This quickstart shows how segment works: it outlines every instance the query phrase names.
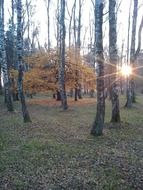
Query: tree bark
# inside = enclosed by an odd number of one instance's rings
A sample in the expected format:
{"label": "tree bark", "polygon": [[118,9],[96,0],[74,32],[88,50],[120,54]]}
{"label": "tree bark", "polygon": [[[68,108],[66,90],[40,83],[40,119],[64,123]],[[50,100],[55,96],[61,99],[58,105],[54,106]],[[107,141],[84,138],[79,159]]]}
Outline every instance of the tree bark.
{"label": "tree bark", "polygon": [[5,42],[4,29],[4,0],[1,0],[0,3],[0,48],[1,64],[3,74],[3,78],[5,93],[5,98],[8,112],[9,111],[14,111],[13,105],[11,97],[10,86],[9,74],[8,67],[6,60]]}
{"label": "tree bark", "polygon": [[65,0],[61,0],[60,20],[60,52],[59,52],[60,54],[59,59],[60,57],[60,66],[59,75],[60,85],[60,89],[62,104],[63,110],[67,110],[68,107],[67,102],[66,90],[65,85],[65,34],[66,36],[65,29]]}
{"label": "tree bark", "polygon": [[103,34],[102,30],[103,18],[103,1],[101,0],[96,0],[96,5],[95,10],[96,8],[95,15],[96,13],[95,24],[95,39],[96,59],[96,63],[97,81],[97,110],[95,120],[92,127],[91,132],[91,134],[96,135],[102,135],[103,131],[104,124],[105,106],[104,89],[104,64],[103,47]]}
{"label": "tree bark", "polygon": [[2,84],[1,71],[1,62],[0,64],[0,95],[4,94],[3,93],[2,88]]}
{"label": "tree bark", "polygon": [[112,65],[111,69],[112,69],[111,75],[112,73],[111,80],[111,93],[112,111],[111,122],[120,122],[120,117],[119,100],[119,96],[117,80],[116,74],[117,72],[118,54],[117,56],[117,44],[116,46],[117,40],[116,22],[115,6],[116,8],[116,0],[109,0],[109,48],[110,64]]}
{"label": "tree bark", "polygon": [[18,90],[21,103],[22,107],[22,111],[24,122],[31,122],[30,116],[28,111],[25,99],[23,88],[23,82],[24,68],[22,58],[22,47],[23,49],[22,40],[22,25],[21,21],[22,17],[22,4],[21,0],[17,0],[17,53],[18,61],[17,59],[18,63]]}
{"label": "tree bark", "polygon": [[46,7],[47,15],[47,30],[48,36],[47,34],[48,40],[48,52],[50,49],[51,44],[50,39],[50,6],[51,0],[45,0]]}
{"label": "tree bark", "polygon": [[[131,41],[130,56],[130,63],[132,67],[132,69],[135,65],[135,52],[136,36],[136,31],[137,23],[138,7],[138,0],[134,0],[133,18],[132,23],[132,32]],[[131,75],[129,79],[129,83],[127,95],[127,101],[125,105],[127,108],[131,108],[132,107],[132,103],[135,103],[136,102],[135,93],[135,83],[133,75]]]}

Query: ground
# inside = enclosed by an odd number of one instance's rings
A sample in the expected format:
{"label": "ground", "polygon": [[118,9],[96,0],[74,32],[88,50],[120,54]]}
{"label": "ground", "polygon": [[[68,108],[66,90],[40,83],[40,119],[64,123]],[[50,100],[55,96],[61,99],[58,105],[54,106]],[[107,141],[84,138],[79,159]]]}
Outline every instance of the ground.
{"label": "ground", "polygon": [[[123,106],[125,102],[124,98],[121,98],[121,116],[122,122],[118,125],[106,124],[104,130],[104,135],[100,137],[94,137],[90,135],[90,130],[95,116],[96,104],[95,99],[83,99],[74,104],[74,103],[71,99],[68,111],[62,111],[58,103],[45,97],[39,98],[36,97],[32,100],[28,100],[28,108],[33,122],[29,124],[23,124],[19,103],[15,104],[15,113],[8,113],[4,107],[2,97],[0,97],[0,189],[5,190],[143,190],[143,140],[142,136],[143,132],[143,119],[142,115],[143,111],[143,98],[140,94],[138,97],[138,103],[130,110],[125,109]],[[109,123],[111,115],[111,106],[109,101],[107,99],[106,118],[106,123]]]}

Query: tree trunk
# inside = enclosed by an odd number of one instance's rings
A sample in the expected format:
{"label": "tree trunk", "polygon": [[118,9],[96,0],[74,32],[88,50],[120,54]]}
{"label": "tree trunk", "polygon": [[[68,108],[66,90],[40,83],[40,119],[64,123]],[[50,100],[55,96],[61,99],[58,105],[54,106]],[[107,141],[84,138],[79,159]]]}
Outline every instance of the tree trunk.
{"label": "tree trunk", "polygon": [[75,101],[78,101],[78,92],[77,87],[75,87],[75,91],[74,98]]}
{"label": "tree trunk", "polygon": [[22,110],[24,122],[31,122],[31,121],[28,110],[26,104],[25,98],[23,90],[23,82],[24,68],[22,60],[22,47],[23,49],[22,40],[22,21],[21,23],[22,15],[22,4],[21,0],[17,0],[17,53],[18,61],[17,59],[18,63],[18,90],[21,103],[22,107]]}
{"label": "tree trunk", "polygon": [[[133,68],[135,65],[135,52],[136,36],[136,31],[137,23],[138,7],[138,0],[134,0],[134,7],[133,14],[132,29],[131,43],[130,56],[130,63]],[[129,108],[133,107],[132,106],[133,101],[134,103],[136,102],[135,93],[135,87],[134,89],[135,85],[134,78],[132,75],[129,80],[129,84],[128,91],[131,91],[127,93],[127,101],[125,106]]]}
{"label": "tree trunk", "polygon": [[59,73],[60,87],[60,91],[61,95],[62,103],[63,110],[66,110],[68,108],[67,101],[66,91],[65,84],[65,34],[66,36],[65,29],[65,0],[61,0],[61,6],[60,15],[61,13],[60,22],[60,53],[59,51],[60,55],[60,68]]}
{"label": "tree trunk", "polygon": [[47,39],[48,45],[48,52],[50,49],[50,44],[51,46],[50,37],[50,6],[51,0],[45,0],[46,9],[47,13],[47,33],[48,33],[47,37],[48,41]]}
{"label": "tree trunk", "polygon": [[22,65],[19,65],[18,81],[18,87],[19,95],[22,107],[22,110],[24,122],[31,122],[31,121],[27,108],[24,94],[23,89],[23,69]]}
{"label": "tree trunk", "polygon": [[3,93],[2,88],[2,84],[1,71],[1,62],[0,64],[0,95],[4,94]]}
{"label": "tree trunk", "polygon": [[132,107],[132,100],[131,87],[131,83],[128,77],[127,80],[127,93],[126,91],[127,95],[126,93],[127,99],[125,106],[125,107],[130,108]]}
{"label": "tree trunk", "polygon": [[1,65],[3,74],[3,78],[5,93],[6,102],[8,111],[14,111],[14,110],[11,97],[10,88],[9,74],[8,67],[6,60],[5,42],[4,29],[4,0],[0,1],[0,47],[1,61]]}
{"label": "tree trunk", "polygon": [[120,122],[120,117],[119,100],[119,95],[117,81],[116,75],[117,71],[117,67],[118,59],[116,43],[117,41],[116,23],[116,18],[115,11],[116,1],[114,0],[109,0],[109,48],[110,64],[112,65],[111,70],[112,68],[112,72],[111,83],[112,83],[111,88],[111,93],[112,111],[111,122]]}
{"label": "tree trunk", "polygon": [[57,96],[56,100],[59,101],[61,101],[61,96],[60,91],[57,90]]}
{"label": "tree trunk", "polygon": [[97,108],[96,117],[92,127],[91,134],[96,135],[102,135],[104,124],[105,107],[104,90],[104,65],[103,48],[103,37],[102,33],[103,15],[103,1],[101,0],[96,0],[96,10],[95,15],[96,13],[95,24],[95,33],[96,57],[96,63],[97,81]]}

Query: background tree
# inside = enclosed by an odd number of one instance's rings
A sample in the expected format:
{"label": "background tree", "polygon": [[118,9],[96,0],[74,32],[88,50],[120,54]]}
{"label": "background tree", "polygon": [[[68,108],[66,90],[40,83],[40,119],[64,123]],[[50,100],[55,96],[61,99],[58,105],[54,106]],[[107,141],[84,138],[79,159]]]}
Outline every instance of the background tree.
{"label": "background tree", "polygon": [[50,8],[51,0],[44,0],[46,6],[47,18],[47,31],[48,35],[47,33],[48,42],[47,47],[48,45],[48,50],[50,50],[51,43],[50,40]]}
{"label": "background tree", "polygon": [[91,132],[91,134],[96,135],[102,135],[104,124],[105,107],[104,88],[104,66],[103,47],[103,33],[102,29],[103,19],[103,1],[101,0],[96,0],[95,3],[95,15],[96,13],[95,22],[95,38],[96,62],[97,83],[97,109],[96,116]]}

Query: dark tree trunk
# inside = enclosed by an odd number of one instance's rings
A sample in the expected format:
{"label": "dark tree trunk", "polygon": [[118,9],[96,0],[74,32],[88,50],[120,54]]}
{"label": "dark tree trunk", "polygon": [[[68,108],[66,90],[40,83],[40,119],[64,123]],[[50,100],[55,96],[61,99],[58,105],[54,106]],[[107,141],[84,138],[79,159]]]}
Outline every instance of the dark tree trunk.
{"label": "dark tree trunk", "polygon": [[96,135],[102,135],[103,131],[104,123],[105,107],[104,90],[104,65],[103,48],[103,37],[102,33],[103,15],[103,2],[99,0],[96,0],[96,7],[95,15],[96,13],[95,24],[95,37],[96,61],[97,82],[97,108],[96,117],[92,127],[91,134]]}
{"label": "dark tree trunk", "polygon": [[81,87],[79,87],[78,92],[78,98],[81,99],[82,99],[82,92]]}
{"label": "dark tree trunk", "polygon": [[75,93],[74,100],[77,101],[78,101],[78,90],[76,86],[75,89]]}
{"label": "dark tree trunk", "polygon": [[53,93],[53,99],[56,99],[56,95],[57,94]]}
{"label": "dark tree trunk", "polygon": [[61,96],[60,91],[57,90],[57,99],[55,100],[60,101],[61,101]]}
{"label": "dark tree trunk", "polygon": [[13,101],[19,101],[18,93],[17,92],[14,92],[12,93]]}
{"label": "dark tree trunk", "polygon": [[111,83],[112,81],[111,90],[111,95],[112,107],[112,111],[111,122],[120,122],[120,116],[119,99],[119,95],[116,74],[114,73],[117,73],[117,65],[118,59],[116,43],[117,41],[116,23],[116,18],[115,11],[116,1],[114,0],[109,0],[109,48],[110,62],[112,66],[112,72]]}
{"label": "dark tree trunk", "polygon": [[24,68],[22,60],[22,47],[23,49],[22,40],[23,42],[22,37],[23,39],[22,34],[22,19],[21,21],[22,17],[22,4],[21,0],[17,0],[17,49],[18,65],[18,90],[20,101],[21,101],[22,109],[23,116],[24,122],[31,122],[30,116],[26,105],[24,93],[23,88],[23,82]]}

